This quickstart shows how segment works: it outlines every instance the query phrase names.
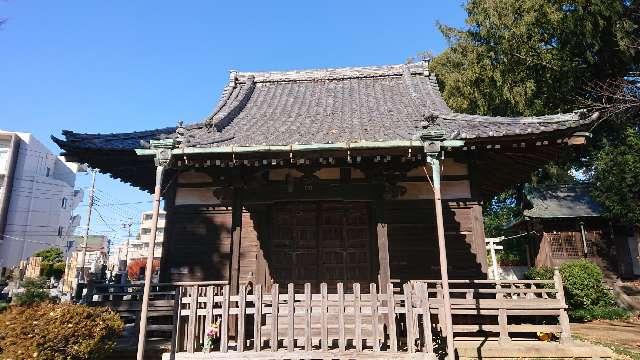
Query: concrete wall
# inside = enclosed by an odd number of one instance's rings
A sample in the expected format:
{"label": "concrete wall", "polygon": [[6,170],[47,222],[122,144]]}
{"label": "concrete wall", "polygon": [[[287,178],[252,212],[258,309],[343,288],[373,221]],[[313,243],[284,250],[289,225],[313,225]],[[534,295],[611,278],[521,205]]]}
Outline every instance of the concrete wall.
{"label": "concrete wall", "polygon": [[44,248],[55,246],[63,249],[79,222],[79,216],[73,216],[74,209],[82,199],[82,191],[74,191],[76,173],[80,167],[74,163],[69,163],[51,153],[47,148],[29,133],[13,133],[19,136],[19,147],[15,167],[12,172],[5,174],[12,178],[11,194],[6,214],[6,223],[0,246],[0,268],[13,266],[23,259]]}

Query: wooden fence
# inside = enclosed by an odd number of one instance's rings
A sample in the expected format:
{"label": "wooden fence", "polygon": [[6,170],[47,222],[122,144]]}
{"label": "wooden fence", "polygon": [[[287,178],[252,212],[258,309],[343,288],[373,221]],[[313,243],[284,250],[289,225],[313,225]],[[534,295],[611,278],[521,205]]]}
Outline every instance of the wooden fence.
{"label": "wooden fence", "polygon": [[[450,280],[450,293],[454,333],[464,333],[468,335],[490,333],[497,333],[501,342],[507,342],[511,340],[510,333],[516,333],[525,335],[535,334],[540,332],[558,334],[560,341],[570,340],[571,336],[561,276],[556,269],[552,280]],[[428,285],[431,306],[437,308],[442,307],[441,281],[437,280],[411,281]]]}
{"label": "wooden fence", "polygon": [[[319,293],[312,293],[310,283],[296,289],[293,283],[283,287],[275,283],[269,288],[240,286],[237,293],[231,294],[229,286],[224,282],[153,284],[149,313],[172,318],[168,325],[149,324],[149,331],[166,331],[172,336],[172,353],[212,352],[217,357],[257,358],[261,357],[316,358],[331,357],[341,353],[351,357],[421,357],[434,358],[434,354],[442,350],[442,335],[446,326],[443,307],[441,280],[412,280],[402,285],[379,289],[373,283],[362,289],[358,282],[347,288],[339,283],[335,291],[329,291],[326,284],[321,284]],[[513,334],[533,336],[538,332],[548,332],[559,335],[561,342],[570,338],[569,325],[560,274],[556,271],[553,280],[453,280],[449,281],[454,333],[458,336],[484,336],[496,334],[501,342],[508,342]],[[133,309],[139,310],[141,292],[135,286],[119,292],[119,286],[109,285],[92,293],[93,304],[109,306],[121,312]]]}
{"label": "wooden fence", "polygon": [[[434,351],[431,312],[426,284],[404,284],[402,294],[394,294],[392,285],[383,292],[378,291],[376,284],[370,284],[367,290],[362,291],[359,283],[353,284],[353,288],[346,291],[340,282],[335,293],[328,293],[326,284],[321,284],[319,294],[312,294],[310,284],[305,284],[303,293],[295,293],[294,284],[288,284],[285,292],[281,293],[279,284],[273,284],[270,291],[263,291],[260,285],[249,291],[242,285],[237,295],[230,295],[229,286],[224,287],[219,295],[208,289],[203,297],[199,286],[184,287],[180,289],[178,327],[185,330],[177,332],[176,351],[191,353],[198,351],[223,353],[234,352],[243,353],[243,359],[264,351],[313,353],[312,357],[339,352],[369,353],[382,352],[388,355],[392,353],[413,353],[420,352],[433,355]],[[235,335],[230,335],[229,323],[236,323]]]}

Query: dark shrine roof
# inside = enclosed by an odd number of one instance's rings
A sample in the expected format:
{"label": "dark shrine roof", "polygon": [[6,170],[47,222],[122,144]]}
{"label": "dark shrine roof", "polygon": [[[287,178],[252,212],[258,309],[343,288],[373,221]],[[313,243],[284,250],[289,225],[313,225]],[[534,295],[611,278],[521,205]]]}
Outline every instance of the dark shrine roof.
{"label": "dark shrine roof", "polygon": [[567,218],[596,217],[602,215],[602,210],[599,204],[593,200],[589,193],[589,187],[584,185],[548,185],[550,186],[534,187],[529,186],[525,187],[525,195],[532,208],[523,210],[525,217],[534,218]]}
{"label": "dark shrine roof", "polygon": [[533,117],[504,118],[463,114],[452,112],[442,99],[435,76],[429,73],[425,63],[417,64],[279,72],[231,72],[230,80],[213,112],[202,121],[189,125],[138,132],[113,134],[82,134],[69,131],[63,131],[64,139],[53,138],[55,142],[68,153],[84,150],[129,150],[148,147],[149,140],[174,139],[183,147],[255,146],[263,145],[322,144],[417,140],[423,131],[435,131],[443,134],[445,139],[465,139],[472,141],[502,137],[523,136],[576,128],[593,121],[582,112]]}

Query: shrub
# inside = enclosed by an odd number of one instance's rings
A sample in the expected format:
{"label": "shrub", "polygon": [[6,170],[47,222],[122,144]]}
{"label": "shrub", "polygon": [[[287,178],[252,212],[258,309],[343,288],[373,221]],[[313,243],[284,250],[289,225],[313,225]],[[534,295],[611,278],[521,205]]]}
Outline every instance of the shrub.
{"label": "shrub", "polygon": [[66,264],[64,262],[56,263],[47,263],[43,262],[41,266],[41,275],[47,278],[51,278],[52,277],[57,280],[60,280],[64,274]]}
{"label": "shrub", "polygon": [[19,305],[29,305],[42,302],[47,300],[50,298],[46,286],[47,280],[43,278],[27,278],[23,281],[22,285],[24,289],[24,292],[14,295],[14,302]]}
{"label": "shrub", "polygon": [[[572,320],[581,322],[599,319],[607,319],[612,320],[629,318],[630,314],[628,310],[621,308],[616,305],[615,298],[611,291],[603,285],[603,273],[597,265],[585,259],[582,259],[562,264],[559,269],[562,276],[566,301],[569,308],[568,314]],[[553,269],[549,267],[541,267],[539,268],[530,268],[525,274],[526,279],[543,280],[553,279]]]}
{"label": "shrub", "polygon": [[553,279],[554,271],[551,267],[531,267],[533,268],[529,268],[525,274],[525,278],[531,280],[551,280]]}
{"label": "shrub", "polygon": [[605,306],[603,307],[591,307],[582,309],[570,310],[569,315],[572,320],[578,322],[583,322],[595,320],[599,319],[614,320],[622,320],[627,319],[631,316],[631,312],[629,310],[615,306]]}
{"label": "shrub", "polygon": [[53,277],[58,280],[62,278],[65,270],[65,264],[62,250],[56,247],[50,247],[52,248],[47,248],[35,253],[34,256],[40,257],[42,260],[40,274],[42,276],[49,278]]}
{"label": "shrub", "polygon": [[23,359],[51,359],[56,360],[69,359],[73,360],[88,359],[101,359],[112,350],[118,337],[122,332],[123,324],[117,314],[108,309],[74,304],[63,304],[41,303],[33,306],[14,306],[0,314],[0,358]]}
{"label": "shrub", "polygon": [[2,312],[8,308],[8,304],[4,302],[0,302],[0,312]]}
{"label": "shrub", "polygon": [[615,306],[615,299],[613,295],[603,284],[603,273],[597,265],[585,259],[573,261],[565,263],[560,266],[560,272],[562,276],[564,285],[567,303],[571,309],[599,308]]}

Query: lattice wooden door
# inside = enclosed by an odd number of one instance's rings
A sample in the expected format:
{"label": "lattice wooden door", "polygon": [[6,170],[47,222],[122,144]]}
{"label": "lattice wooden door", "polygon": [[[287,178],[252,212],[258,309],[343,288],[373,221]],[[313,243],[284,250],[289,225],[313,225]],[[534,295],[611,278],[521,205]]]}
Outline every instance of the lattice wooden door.
{"label": "lattice wooden door", "polygon": [[321,282],[327,282],[331,289],[338,282],[344,282],[347,289],[355,282],[367,283],[371,281],[371,266],[369,218],[369,211],[366,203],[350,202],[297,202],[274,204],[273,213],[270,265],[273,280],[280,283],[291,282],[298,284],[311,283],[317,288]]}

